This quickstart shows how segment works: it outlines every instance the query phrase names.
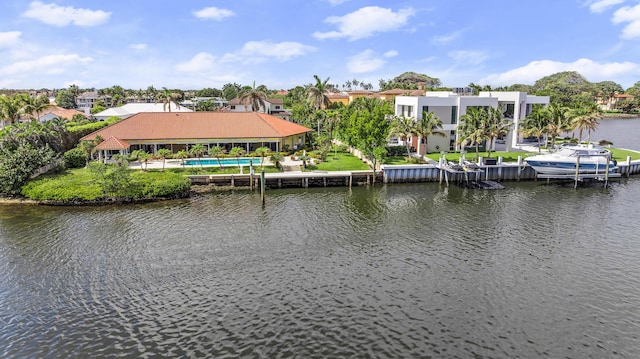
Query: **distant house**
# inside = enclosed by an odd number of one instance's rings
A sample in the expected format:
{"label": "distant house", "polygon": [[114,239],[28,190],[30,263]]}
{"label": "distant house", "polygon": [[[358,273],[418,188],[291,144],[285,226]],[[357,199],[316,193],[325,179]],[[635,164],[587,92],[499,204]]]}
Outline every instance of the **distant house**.
{"label": "distant house", "polygon": [[85,116],[84,113],[73,109],[65,109],[58,106],[53,105],[48,107],[48,108],[38,115],[38,122],[45,122],[57,118],[63,119],[70,120],[76,115],[80,115]]}
{"label": "distant house", "polygon": [[208,149],[214,146],[220,146],[228,150],[234,147],[242,147],[249,153],[260,147],[267,147],[274,151],[280,151],[287,147],[295,149],[302,146],[306,141],[306,134],[314,130],[267,114],[255,112],[146,112],[136,114],[119,122],[83,137],[80,141],[92,141],[98,136],[110,142],[103,146],[110,150],[125,151],[131,151],[139,149],[155,154],[161,148],[169,149],[174,153],[181,150],[187,150],[196,144],[202,144]]}
{"label": "distant house", "polygon": [[[269,114],[277,117],[282,119],[289,120],[291,115],[290,112],[284,109],[283,98],[269,98],[264,101],[265,103],[265,108],[260,108],[257,112]],[[235,98],[228,102],[225,109],[231,112],[244,112],[253,111],[251,104],[247,108],[240,102],[239,98]]]}
{"label": "distant house", "polygon": [[625,100],[632,100],[636,97],[635,96],[628,94],[614,94],[613,97],[606,99],[608,98],[598,98],[598,104],[601,109],[601,110],[608,111],[616,109],[616,106],[618,102]]}
{"label": "distant house", "polygon": [[90,114],[91,110],[94,106],[94,104],[97,100],[101,100],[106,101],[109,97],[107,96],[99,95],[97,91],[88,91],[90,92],[85,92],[76,97],[76,107],[86,115]]}
{"label": "distant house", "polygon": [[194,111],[184,106],[177,106],[173,103],[169,104],[157,103],[129,103],[118,107],[109,108],[93,115],[94,118],[100,121],[103,121],[113,116],[125,119],[139,113],[146,112],[192,112]]}

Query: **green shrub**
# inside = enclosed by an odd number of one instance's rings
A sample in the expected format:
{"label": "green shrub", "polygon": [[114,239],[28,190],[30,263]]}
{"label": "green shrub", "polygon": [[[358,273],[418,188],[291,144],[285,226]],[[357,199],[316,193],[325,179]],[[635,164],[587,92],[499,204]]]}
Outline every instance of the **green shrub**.
{"label": "green shrub", "polygon": [[80,168],[86,166],[86,160],[87,156],[86,151],[81,148],[77,147],[65,152],[63,156],[65,165],[68,168]]}

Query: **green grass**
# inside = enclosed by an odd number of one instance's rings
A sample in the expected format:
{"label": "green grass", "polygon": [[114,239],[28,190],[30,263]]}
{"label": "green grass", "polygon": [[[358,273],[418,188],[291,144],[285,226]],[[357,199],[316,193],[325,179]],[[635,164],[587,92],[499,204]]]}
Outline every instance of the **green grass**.
{"label": "green grass", "polygon": [[640,152],[626,150],[622,149],[611,148],[609,149],[612,153],[614,159],[620,162],[622,161],[626,161],[627,157],[627,156],[631,156],[631,160],[640,160]]}
{"label": "green grass", "polygon": [[326,161],[321,162],[316,165],[311,165],[307,166],[307,171],[319,170],[322,171],[343,171],[366,170],[370,169],[369,165],[350,153],[338,152],[337,155],[332,152],[327,154]]}

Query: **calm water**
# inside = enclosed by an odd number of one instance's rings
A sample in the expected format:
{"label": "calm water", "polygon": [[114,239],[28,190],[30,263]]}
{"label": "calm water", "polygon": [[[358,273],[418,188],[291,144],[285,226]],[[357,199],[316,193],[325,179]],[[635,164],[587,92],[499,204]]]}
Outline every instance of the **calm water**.
{"label": "calm water", "polygon": [[165,357],[426,358],[518,358],[640,358],[640,224],[635,216],[640,206],[640,177],[614,182],[609,189],[508,182],[506,191],[477,191],[426,184],[344,188],[269,191],[265,208],[261,208],[259,195],[245,192],[213,194],[182,201],[120,207],[80,208],[0,205],[0,358],[61,357]]}

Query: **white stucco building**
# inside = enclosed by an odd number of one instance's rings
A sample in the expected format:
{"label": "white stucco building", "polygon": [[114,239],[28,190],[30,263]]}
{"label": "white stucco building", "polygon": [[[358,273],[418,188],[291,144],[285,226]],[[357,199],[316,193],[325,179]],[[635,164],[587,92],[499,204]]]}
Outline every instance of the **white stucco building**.
{"label": "white stucco building", "polygon": [[[504,92],[494,91],[480,92],[478,96],[467,96],[449,92],[439,92],[426,92],[425,96],[396,96],[395,101],[395,115],[402,115],[413,118],[417,121],[422,115],[422,111],[431,112],[442,121],[443,127],[441,131],[445,133],[446,137],[430,136],[427,141],[428,148],[424,149],[424,143],[422,139],[414,138],[409,141],[419,154],[429,152],[448,151],[456,149],[456,145],[458,138],[457,130],[461,117],[465,115],[468,107],[487,107],[500,108],[506,118],[511,119],[514,124],[510,132],[505,139],[507,150],[515,148],[521,139],[517,134],[518,125],[531,111],[533,104],[549,105],[549,96],[535,96],[522,92]],[[396,144],[405,144],[397,139]]]}

